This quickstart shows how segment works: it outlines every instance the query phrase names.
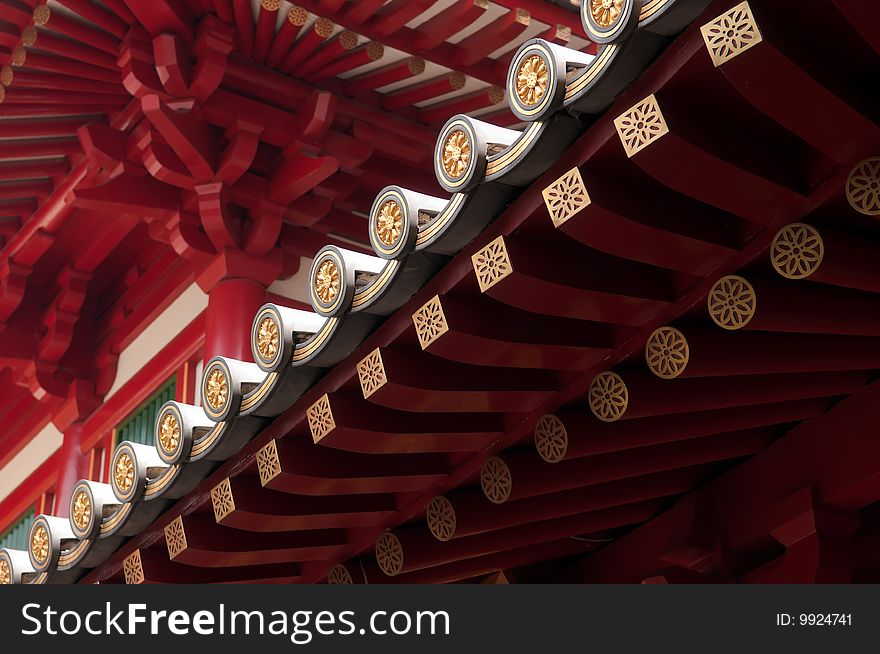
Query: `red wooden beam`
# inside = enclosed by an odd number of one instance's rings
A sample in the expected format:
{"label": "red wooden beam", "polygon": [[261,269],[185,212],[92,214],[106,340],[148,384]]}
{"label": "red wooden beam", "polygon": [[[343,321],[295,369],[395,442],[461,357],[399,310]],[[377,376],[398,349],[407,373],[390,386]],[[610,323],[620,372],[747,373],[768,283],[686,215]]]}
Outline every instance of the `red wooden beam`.
{"label": "red wooden beam", "polygon": [[236,29],[236,38],[239,51],[244,55],[249,57],[253,55],[254,43],[254,26],[251,2],[250,0],[233,0],[233,8],[235,21],[234,25]]}
{"label": "red wooden beam", "polygon": [[281,71],[289,74],[302,62],[306,60],[333,33],[334,25],[331,21],[325,18],[318,18],[308,31],[301,35],[286,54],[278,67]]}
{"label": "red wooden beam", "polygon": [[275,35],[270,49],[265,60],[268,66],[273,67],[278,67],[286,54],[290,49],[299,34],[301,29],[308,19],[309,13],[303,8],[296,6],[292,6],[288,11],[286,18],[282,23],[281,27]]}
{"label": "red wooden beam", "polygon": [[425,69],[425,60],[419,57],[411,57],[371,71],[349,79],[344,82],[343,90],[346,95],[356,96],[407,79],[421,75]]}
{"label": "red wooden beam", "polygon": [[457,1],[420,25],[418,29],[417,47],[426,50],[430,50],[445,42],[448,38],[465,29],[481,17],[489,5],[488,0],[457,0]]}
{"label": "red wooden beam", "polygon": [[520,9],[513,9],[457,44],[460,46],[458,61],[462,66],[472,66],[493,52],[504,46],[509,44],[528,28],[531,20],[528,12]]}
{"label": "red wooden beam", "polygon": [[314,83],[355,69],[361,66],[380,60],[384,55],[384,48],[381,43],[371,42],[354,49],[312,73],[304,76],[307,81]]}
{"label": "red wooden beam", "polygon": [[505,95],[504,89],[493,86],[475,92],[430,105],[421,109],[419,115],[421,121],[428,124],[443,122],[457,114],[467,114],[504,103]]}
{"label": "red wooden beam", "polygon": [[34,24],[42,28],[38,33],[50,31],[61,35],[103,51],[115,57],[118,53],[120,41],[107,33],[92,27],[85,23],[73,19],[57,11],[52,12],[48,5],[42,5],[33,11]]}
{"label": "red wooden beam", "polygon": [[544,0],[492,0],[495,4],[509,8],[512,12],[519,8],[529,12],[534,19],[552,26],[559,24],[566,27],[581,38],[588,39],[580,19],[579,9],[573,2],[569,5],[574,9],[570,11],[563,7]]}
{"label": "red wooden beam", "polygon": [[357,35],[349,31],[344,31],[329,40],[306,60],[293,69],[292,73],[300,77],[305,78],[312,74],[356,48],[358,41]]}
{"label": "red wooden beam", "polygon": [[[112,71],[96,67],[89,64],[67,58],[48,55],[37,52],[28,52],[22,47],[19,51],[21,55],[21,63],[15,65],[46,72],[51,72],[84,79],[89,79],[117,85],[121,84],[119,70]],[[3,75],[10,78],[10,83],[14,82],[15,69],[10,66],[3,66]]]}
{"label": "red wooden beam", "polygon": [[435,98],[450,92],[462,89],[465,84],[465,76],[457,71],[411,85],[404,89],[383,96],[381,103],[384,109],[393,110]]}
{"label": "red wooden beam", "polygon": [[271,46],[274,35],[278,12],[280,5],[280,0],[261,0],[258,12],[256,28],[254,37],[253,56],[256,61],[264,62]]}
{"label": "red wooden beam", "polygon": [[433,0],[393,0],[385,5],[372,22],[372,28],[381,36],[386,36],[394,33],[401,29],[410,21],[434,4]]}
{"label": "red wooden beam", "polygon": [[130,23],[122,19],[117,15],[98,5],[87,0],[59,0],[59,3],[67,7],[90,22],[120,39],[122,39],[128,31]]}

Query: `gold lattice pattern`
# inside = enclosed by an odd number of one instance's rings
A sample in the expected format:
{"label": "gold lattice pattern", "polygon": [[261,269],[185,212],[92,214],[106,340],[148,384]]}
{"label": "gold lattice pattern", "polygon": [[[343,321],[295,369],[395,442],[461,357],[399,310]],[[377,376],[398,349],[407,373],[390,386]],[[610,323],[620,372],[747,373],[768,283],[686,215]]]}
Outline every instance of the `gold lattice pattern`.
{"label": "gold lattice pattern", "polygon": [[590,204],[590,199],[579,169],[576,166],[543,190],[543,198],[554,226],[558,227],[578,213],[584,208]]}
{"label": "gold lattice pattern", "polygon": [[8,563],[5,558],[0,558],[0,585],[10,585],[12,582],[12,572]]}
{"label": "gold lattice pattern", "polygon": [[441,336],[449,331],[449,327],[438,295],[434,297],[413,314],[412,318],[420,345],[423,350],[425,349]]}
{"label": "gold lattice pattern", "polygon": [[134,484],[135,476],[135,467],[133,457],[127,452],[123,450],[116,459],[114,470],[114,480],[119,491],[124,494],[127,494]]}
{"label": "gold lattice pattern", "polygon": [[261,483],[263,487],[282,472],[276,444],[274,439],[257,452],[256,460]]}
{"label": "gold lattice pattern", "polygon": [[392,247],[396,244],[402,233],[403,229],[403,213],[400,204],[392,199],[382,204],[377,214],[376,233],[380,242],[387,247]]}
{"label": "gold lattice pattern", "polygon": [[848,178],[846,186],[846,196],[851,207],[862,214],[873,216],[880,215],[880,157],[871,157],[861,162],[853,168]]}
{"label": "gold lattice pattern", "polygon": [[531,107],[539,104],[546,94],[549,84],[549,68],[546,61],[542,56],[535,54],[524,58],[517,71],[516,80],[516,94],[523,105]]}
{"label": "gold lattice pattern", "polygon": [[456,530],[456,514],[453,505],[446,497],[440,496],[436,496],[431,501],[426,510],[426,521],[433,536],[441,541],[448,541],[452,539]]}
{"label": "gold lattice pattern", "polygon": [[673,379],[683,373],[689,361],[689,345],[683,333],[674,327],[665,326],[655,330],[650,336],[645,347],[645,359],[650,370],[657,376],[664,379]]}
{"label": "gold lattice pattern", "polygon": [[325,394],[307,410],[307,415],[308,421],[314,442],[318,442],[335,429],[336,425],[331,408],[328,395]]}
{"label": "gold lattice pattern", "polygon": [[512,266],[503,236],[499,236],[482,249],[472,256],[472,263],[482,292],[486,291],[513,272]]}
{"label": "gold lattice pattern", "polygon": [[590,4],[590,11],[593,21],[601,28],[608,28],[615,24],[619,19],[622,13],[625,0],[589,0]]}
{"label": "gold lattice pattern", "polygon": [[669,132],[667,124],[660,110],[655,96],[652,94],[617,118],[614,123],[623,146],[628,157],[631,157],[648,146],[653,142]]}
{"label": "gold lattice pattern", "polygon": [[81,489],[74,494],[72,518],[75,525],[80,532],[85,532],[90,525],[92,513],[92,508],[89,495],[85,490]]}
{"label": "gold lattice pattern", "polygon": [[136,550],[123,560],[123,571],[126,584],[131,585],[143,584],[145,579],[140,550]]}
{"label": "gold lattice pattern", "polygon": [[187,543],[184,525],[181,517],[179,516],[164,528],[164,533],[167,547],[170,559],[173,559],[187,549]]}
{"label": "gold lattice pattern", "polygon": [[714,284],[709,293],[707,303],[710,316],[715,323],[724,329],[737,330],[747,325],[754,317],[756,310],[756,294],[752,285],[745,278],[735,275],[730,275],[720,279]]}
{"label": "gold lattice pattern", "polygon": [[809,277],[819,269],[824,257],[824,242],[818,231],[812,226],[801,223],[795,223],[785,227],[778,232],[773,241],[771,248],[771,261],[775,270],[784,277],[791,279],[803,279]]}
{"label": "gold lattice pattern", "polygon": [[276,355],[278,351],[280,343],[280,336],[277,322],[273,317],[269,316],[263,319],[260,323],[257,334],[257,346],[260,357],[265,361],[272,361]]}
{"label": "gold lattice pattern", "polygon": [[48,559],[49,551],[49,535],[45,526],[38,524],[32,531],[30,544],[31,552],[35,560],[39,563],[43,563]]}
{"label": "gold lattice pattern", "polygon": [[268,11],[273,12],[278,11],[280,7],[280,0],[261,0],[261,6]]}
{"label": "gold lattice pattern", "polygon": [[226,404],[229,392],[229,383],[227,377],[221,368],[218,365],[210,370],[206,383],[206,400],[209,406],[215,411],[220,411]]}
{"label": "gold lattice pattern", "polygon": [[34,10],[32,16],[34,25],[41,26],[45,26],[51,18],[51,11],[48,5],[41,5]]}
{"label": "gold lattice pattern", "polygon": [[512,488],[512,476],[509,468],[505,462],[498,457],[491,457],[485,461],[481,468],[480,475],[480,479],[481,487],[485,496],[492,502],[496,504],[501,504],[505,502],[509,499]]}
{"label": "gold lattice pattern", "polygon": [[163,416],[160,424],[159,437],[159,446],[166,455],[173,455],[179,445],[180,439],[180,424],[174,412],[169,410]]}
{"label": "gold lattice pattern", "polygon": [[387,377],[385,372],[380,350],[377,348],[357,364],[357,371],[364,398],[368,398],[377,390],[387,383]]}
{"label": "gold lattice pattern", "polygon": [[743,2],[701,27],[701,32],[707,49],[713,63],[717,67],[739,55],[762,42],[762,37],[748,2]]}
{"label": "gold lattice pattern", "polygon": [[549,463],[555,463],[563,460],[567,452],[568,440],[566,428],[561,419],[554,415],[548,414],[541,417],[536,425],[534,432],[534,437],[536,449],[543,460]]}
{"label": "gold lattice pattern", "polygon": [[403,549],[399,539],[392,533],[386,530],[379,538],[376,543],[375,550],[375,555],[381,570],[388,576],[394,576],[400,573],[403,569]]}
{"label": "gold lattice pattern", "polygon": [[334,585],[347,584],[353,584],[353,580],[351,575],[346,566],[342,564],[336,564],[328,571],[328,584]]}
{"label": "gold lattice pattern", "polygon": [[597,375],[593,380],[589,389],[589,405],[591,410],[596,417],[605,422],[613,422],[621,418],[626,411],[628,404],[628,390],[622,378],[617,373],[606,371]]}
{"label": "gold lattice pattern", "polygon": [[450,132],[445,141],[442,154],[442,162],[444,170],[451,179],[458,179],[464,174],[468,167],[470,160],[472,147],[466,133],[463,130],[457,129]]}
{"label": "gold lattice pattern", "polygon": [[221,523],[224,518],[234,512],[235,508],[234,499],[229,478],[226,478],[213,488],[211,492],[211,498],[216,522]]}
{"label": "gold lattice pattern", "polygon": [[340,286],[340,274],[338,266],[334,260],[328,258],[321,262],[316,271],[314,281],[314,289],[317,296],[323,304],[331,304],[339,294]]}

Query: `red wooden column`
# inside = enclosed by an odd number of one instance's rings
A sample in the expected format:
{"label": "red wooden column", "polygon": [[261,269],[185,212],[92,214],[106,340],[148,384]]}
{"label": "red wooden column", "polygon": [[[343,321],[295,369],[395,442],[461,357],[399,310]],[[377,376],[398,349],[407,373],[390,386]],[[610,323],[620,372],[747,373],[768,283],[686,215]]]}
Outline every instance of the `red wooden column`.
{"label": "red wooden column", "polygon": [[259,257],[237,250],[227,249],[216,255],[197,280],[200,286],[209,296],[206,320],[205,362],[219,355],[250,362],[253,361],[250,342],[250,332],[253,319],[258,310],[267,300],[267,288],[280,274],[282,270],[280,251],[276,251],[278,256]]}
{"label": "red wooden column", "polygon": [[55,494],[56,499],[54,515],[67,518],[71,491],[79,480],[87,478],[89,474],[89,455],[83,452],[83,440],[85,433],[82,422],[98,407],[99,401],[95,395],[93,382],[82,380],[76,380],[69,385],[68,396],[52,419],[53,423],[63,434],[63,440],[57,456],[58,467]]}
{"label": "red wooden column", "polygon": [[56,498],[55,515],[62,517],[68,517],[70,495],[72,490],[79,480],[88,478],[89,472],[89,457],[82,453],[83,422],[77,421],[69,426],[64,432],[63,442],[59,451],[58,464],[58,476],[56,484]]}

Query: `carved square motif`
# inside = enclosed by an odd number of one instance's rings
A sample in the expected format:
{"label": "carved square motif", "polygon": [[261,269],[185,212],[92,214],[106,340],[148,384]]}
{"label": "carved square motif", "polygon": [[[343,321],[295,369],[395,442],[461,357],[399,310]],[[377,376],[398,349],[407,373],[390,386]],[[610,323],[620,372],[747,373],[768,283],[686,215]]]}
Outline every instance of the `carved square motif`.
{"label": "carved square motif", "polygon": [[631,157],[670,131],[660,110],[655,96],[652,94],[617,118],[614,123],[627,156]]}
{"label": "carved square motif", "polygon": [[421,347],[424,350],[441,336],[449,331],[449,327],[440,301],[439,296],[435,296],[413,314],[412,318]]}
{"label": "carved square motif", "polygon": [[235,511],[235,504],[230,481],[227,477],[211,490],[212,503],[216,522],[221,523],[223,519]]}
{"label": "carved square motif", "polygon": [[542,191],[544,200],[554,226],[558,227],[578,213],[584,208],[590,204],[590,198],[582,178],[579,168],[575,167]]}
{"label": "carved square motif", "polygon": [[164,533],[167,547],[170,559],[173,559],[187,549],[187,543],[184,526],[182,519],[179,515],[175,520],[168,524],[164,529]]}
{"label": "carved square motif", "polygon": [[307,410],[307,416],[314,443],[317,443],[335,429],[336,425],[333,416],[328,395],[325,394]]}
{"label": "carved square motif", "polygon": [[373,393],[384,385],[387,381],[387,377],[385,372],[380,350],[377,348],[366,357],[358,363],[357,368],[358,375],[364,398],[369,398]]}
{"label": "carved square motif", "polygon": [[129,585],[145,584],[145,578],[140,551],[139,549],[134,552],[123,560],[123,570],[125,583]]}
{"label": "carved square motif", "polygon": [[762,42],[762,36],[755,20],[748,2],[743,2],[701,27],[701,32],[712,61],[716,68]]}
{"label": "carved square motif", "polygon": [[513,269],[503,236],[499,236],[485,247],[472,256],[472,262],[478,281],[481,292],[485,292],[512,273]]}
{"label": "carved square motif", "polygon": [[260,476],[261,484],[264,486],[281,473],[281,467],[275,440],[273,439],[265,446],[258,451],[256,456],[258,471]]}

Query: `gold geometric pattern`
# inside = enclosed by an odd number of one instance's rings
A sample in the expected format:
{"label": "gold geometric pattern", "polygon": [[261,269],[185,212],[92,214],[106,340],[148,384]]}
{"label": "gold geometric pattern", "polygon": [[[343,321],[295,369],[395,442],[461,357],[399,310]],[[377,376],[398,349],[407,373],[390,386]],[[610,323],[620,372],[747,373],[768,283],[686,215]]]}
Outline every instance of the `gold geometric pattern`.
{"label": "gold geometric pattern", "polygon": [[259,326],[257,334],[257,347],[260,355],[264,361],[272,361],[278,351],[280,342],[278,325],[275,319],[270,316],[263,319]]}
{"label": "gold geometric pattern", "polygon": [[619,18],[623,10],[624,0],[589,0],[590,4],[590,12],[593,19],[597,25],[603,28],[607,28],[613,25]]}
{"label": "gold geometric pattern", "polygon": [[73,502],[73,510],[72,519],[77,528],[83,533],[90,524],[92,511],[91,502],[88,493],[84,490],[80,489],[75,494]]}
{"label": "gold geometric pattern", "polygon": [[442,158],[443,167],[447,175],[452,179],[456,179],[461,177],[467,169],[471,154],[471,145],[466,133],[463,130],[455,129],[448,135],[444,144]]}
{"label": "gold geometric pattern", "polygon": [[505,502],[509,499],[512,488],[512,476],[509,468],[505,462],[498,457],[491,457],[484,462],[481,468],[480,475],[480,481],[483,492],[487,499],[496,504],[501,504]]}
{"label": "gold geometric pattern", "polygon": [[211,490],[211,498],[216,522],[221,523],[223,519],[235,511],[235,506],[234,499],[229,478],[225,478]]}
{"label": "gold geometric pattern", "polygon": [[334,260],[328,258],[320,264],[315,274],[314,283],[314,289],[317,296],[323,304],[331,304],[338,295],[340,288],[340,276],[339,269]]}
{"label": "gold geometric pattern", "polygon": [[170,559],[173,559],[187,549],[187,541],[182,518],[179,516],[164,528],[164,533],[167,547]]}
{"label": "gold geometric pattern", "polygon": [[685,369],[689,360],[689,345],[683,333],[676,328],[665,326],[655,330],[650,336],[645,347],[645,356],[647,364],[652,373],[663,379],[672,379],[679,376]]}
{"label": "gold geometric pattern", "polygon": [[548,414],[540,418],[534,430],[534,437],[536,449],[543,460],[549,463],[555,463],[563,460],[567,452],[568,440],[567,431],[563,422],[556,415]]}
{"label": "gold geometric pattern", "polygon": [[317,443],[336,428],[336,424],[332,412],[328,395],[325,394],[307,410],[307,416],[310,429],[313,437],[313,441]]}
{"label": "gold geometric pattern", "polygon": [[46,528],[42,524],[38,524],[34,529],[31,535],[30,549],[33,556],[37,562],[42,564],[47,560],[49,553],[49,536]]}
{"label": "gold geometric pattern", "polygon": [[853,168],[848,177],[846,188],[846,197],[851,207],[860,213],[871,216],[880,215],[880,157],[871,157],[861,162]]}
{"label": "gold geometric pattern", "polygon": [[403,221],[402,209],[397,201],[389,200],[382,205],[377,215],[376,233],[382,244],[388,247],[394,246],[402,233]]}
{"label": "gold geometric pattern", "polygon": [[771,261],[774,268],[779,274],[788,279],[803,279],[809,277],[819,269],[824,257],[824,242],[818,231],[812,226],[801,223],[793,223],[783,228],[776,234],[771,247]]}
{"label": "gold geometric pattern", "polygon": [[660,110],[655,96],[652,94],[615,119],[614,123],[627,156],[631,157],[646,147],[652,142],[669,132],[665,119]]}
{"label": "gold geometric pattern", "polygon": [[127,494],[134,482],[135,472],[134,460],[128,452],[123,452],[117,457],[114,472],[114,477],[116,485],[121,493]]}
{"label": "gold geometric pattern", "polygon": [[136,585],[145,583],[145,578],[140,551],[136,550],[123,560],[123,571],[126,585]]}
{"label": "gold geometric pattern", "polygon": [[482,249],[472,256],[472,262],[478,281],[481,292],[484,292],[511,274],[513,270],[503,236],[499,236]]}
{"label": "gold geometric pattern", "polygon": [[525,106],[534,106],[540,103],[546,93],[549,83],[549,69],[545,60],[539,55],[535,54],[525,58],[521,63],[517,71],[516,82],[516,92],[519,99]]}
{"label": "gold geometric pattern", "polygon": [[351,575],[345,565],[339,564],[335,564],[330,570],[328,574],[328,584],[334,585],[347,584],[353,584],[353,580]]}
{"label": "gold geometric pattern", "polygon": [[762,37],[750,8],[749,4],[746,0],[700,28],[707,49],[715,68],[762,42]]}
{"label": "gold geometric pattern", "polygon": [[395,576],[403,570],[403,549],[399,539],[389,531],[385,531],[378,539],[375,546],[375,556],[381,570],[388,576]]}
{"label": "gold geometric pattern", "polygon": [[423,350],[425,349],[441,336],[449,331],[449,327],[439,297],[435,296],[413,314],[412,318],[420,345]]}
{"label": "gold geometric pattern", "polygon": [[439,540],[444,542],[450,540],[454,536],[456,528],[456,514],[453,505],[446,497],[440,496],[436,496],[431,501],[426,510],[426,520],[432,535]]}
{"label": "gold geometric pattern", "polygon": [[558,227],[571,218],[584,208],[590,204],[590,198],[582,178],[579,168],[575,167],[566,173],[542,191],[544,201],[554,226]]}
{"label": "gold geometric pattern", "polygon": [[265,9],[270,12],[274,12],[279,10],[280,6],[280,0],[261,0],[261,6]]}
{"label": "gold geometric pattern", "polygon": [[756,309],[756,294],[752,285],[745,278],[735,275],[730,275],[720,279],[714,284],[709,293],[707,303],[710,316],[715,323],[724,329],[737,330],[747,325],[755,315]]}
{"label": "gold geometric pattern", "polygon": [[215,367],[210,372],[206,384],[206,399],[208,404],[213,410],[218,411],[223,408],[227,401],[229,386],[227,378],[223,371],[220,367]]}
{"label": "gold geometric pattern", "polygon": [[264,486],[277,476],[281,474],[282,470],[275,440],[274,439],[258,451],[256,457],[257,465],[261,483]]}
{"label": "gold geometric pattern", "polygon": [[0,585],[10,585],[12,582],[12,573],[7,560],[4,558],[0,560]]}
{"label": "gold geometric pattern", "polygon": [[606,371],[598,374],[591,383],[589,391],[589,405],[591,410],[596,417],[605,422],[613,422],[621,418],[626,411],[628,404],[628,390],[623,380],[617,373]]}
{"label": "gold geometric pattern", "polygon": [[51,9],[46,5],[42,5],[34,9],[32,16],[34,24],[38,26],[45,26],[49,21],[51,17]]}
{"label": "gold geometric pattern", "polygon": [[159,446],[166,455],[173,455],[177,448],[180,441],[180,424],[174,412],[169,410],[164,415],[161,421],[159,433]]}
{"label": "gold geometric pattern", "polygon": [[359,362],[356,367],[364,399],[368,398],[376,391],[387,383],[387,379],[379,347]]}

